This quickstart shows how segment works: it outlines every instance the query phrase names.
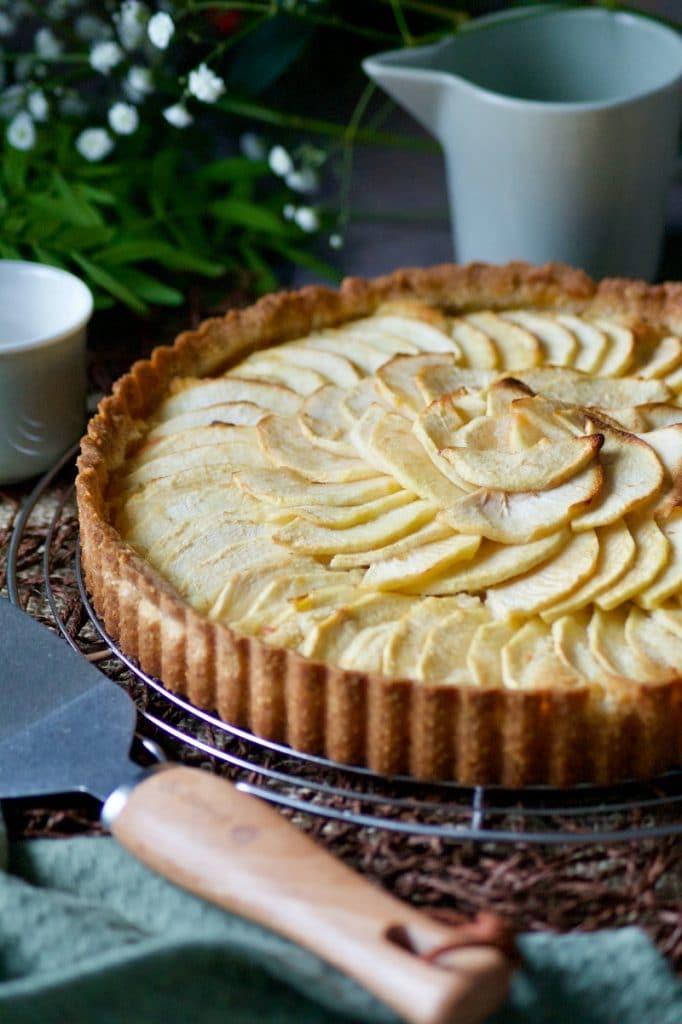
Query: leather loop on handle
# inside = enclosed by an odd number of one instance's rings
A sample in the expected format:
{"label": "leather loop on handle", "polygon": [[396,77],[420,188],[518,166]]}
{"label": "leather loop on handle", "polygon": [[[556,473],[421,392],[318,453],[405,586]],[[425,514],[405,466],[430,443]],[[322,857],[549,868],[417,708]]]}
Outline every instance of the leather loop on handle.
{"label": "leather loop on handle", "polygon": [[[388,895],[345,866],[266,803],[245,794],[226,781],[204,771],[177,765],[154,772],[133,789],[109,825],[113,835],[147,866],[195,894],[293,940],[348,974],[412,1024],[480,1024],[500,1003],[506,994],[511,970],[508,958],[493,946],[459,947],[456,938],[457,928],[446,926]],[[435,949],[441,950],[437,964],[421,959]]]}

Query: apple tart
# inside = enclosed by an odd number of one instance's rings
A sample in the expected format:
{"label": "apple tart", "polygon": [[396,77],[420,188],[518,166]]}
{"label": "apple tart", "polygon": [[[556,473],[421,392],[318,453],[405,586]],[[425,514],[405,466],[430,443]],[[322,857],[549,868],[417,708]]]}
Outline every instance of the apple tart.
{"label": "apple tart", "polygon": [[237,726],[336,761],[367,765],[378,772],[511,785],[604,782],[659,773],[682,761],[682,286],[611,280],[598,283],[567,267],[514,264],[405,270],[373,281],[347,280],[338,292],[320,287],[268,296],[252,307],[209,321],[131,368],[102,403],[83,440],[77,484],[84,569],[95,607],[122,648],[168,687]]}

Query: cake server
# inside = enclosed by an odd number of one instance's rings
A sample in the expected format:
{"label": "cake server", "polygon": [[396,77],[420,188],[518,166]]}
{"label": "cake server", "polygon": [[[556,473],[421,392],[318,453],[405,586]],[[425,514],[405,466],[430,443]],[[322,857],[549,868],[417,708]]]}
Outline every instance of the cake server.
{"label": "cake server", "polygon": [[264,802],[211,773],[175,764],[143,769],[129,758],[137,714],[130,696],[56,636],[4,599],[0,601],[0,799],[82,791],[102,800],[102,822],[127,849],[150,868],[193,893],[303,945],[356,980],[412,1024],[475,1024],[484,1020],[505,997],[511,971],[510,959],[495,943],[495,920],[483,919],[478,924],[449,927],[386,894],[344,865]]}

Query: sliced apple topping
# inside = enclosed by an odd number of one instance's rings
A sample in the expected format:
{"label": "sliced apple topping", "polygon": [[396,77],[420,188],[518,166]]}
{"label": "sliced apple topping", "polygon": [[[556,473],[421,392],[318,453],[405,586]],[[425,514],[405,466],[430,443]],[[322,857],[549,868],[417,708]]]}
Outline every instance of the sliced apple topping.
{"label": "sliced apple topping", "polygon": [[441,450],[441,455],[453,465],[458,475],[474,486],[500,490],[509,493],[550,489],[574,476],[596,456],[603,443],[603,438],[599,433],[552,443],[544,438],[532,446],[519,452],[499,451],[466,447],[447,447]]}
{"label": "sliced apple topping", "polygon": [[634,683],[656,683],[682,673],[682,361],[682,339],[672,334],[554,308],[470,309],[453,314],[397,296],[361,318],[252,353],[233,368],[211,379],[180,378],[132,443],[106,497],[112,521],[130,544],[198,611],[238,632],[350,670],[441,684],[525,690],[588,686],[599,698],[624,697]]}

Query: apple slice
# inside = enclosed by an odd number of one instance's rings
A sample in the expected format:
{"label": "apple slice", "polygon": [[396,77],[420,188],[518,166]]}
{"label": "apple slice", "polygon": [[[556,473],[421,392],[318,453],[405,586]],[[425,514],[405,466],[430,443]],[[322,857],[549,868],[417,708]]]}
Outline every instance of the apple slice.
{"label": "apple slice", "polygon": [[574,333],[554,317],[530,312],[523,310],[512,310],[501,314],[503,318],[519,325],[531,333],[540,341],[543,352],[544,362],[551,365],[570,366],[578,353],[579,345]]}
{"label": "apple slice", "polygon": [[[264,602],[273,604],[285,601],[290,597],[299,596],[318,586],[323,586],[329,577],[328,571],[310,558],[291,559],[287,551],[281,550],[280,558],[268,564],[234,573],[225,584],[207,613],[207,617],[212,621],[233,622],[247,616]],[[349,574],[346,583],[353,583],[354,577]],[[339,573],[339,580],[343,580],[344,575]]]}
{"label": "apple slice", "polygon": [[295,517],[304,519],[316,525],[342,531],[363,523],[373,521],[378,517],[394,509],[405,507],[413,502],[414,496],[402,490],[365,503],[335,507],[327,504],[280,507],[271,508],[267,521],[275,523],[288,523]]}
{"label": "apple slice", "polygon": [[361,505],[400,490],[399,485],[388,476],[380,475],[364,479],[338,483],[323,483],[313,482],[293,471],[282,468],[253,469],[245,468],[234,474],[235,484],[243,490],[264,502],[285,507],[304,505],[340,506]]}
{"label": "apple slice", "polygon": [[603,434],[604,441],[599,457],[604,473],[604,483],[599,495],[588,511],[575,519],[572,524],[574,530],[587,530],[607,525],[632,512],[658,494],[663,484],[664,476],[662,465],[652,448],[634,435],[608,426],[600,419],[588,419],[588,428],[591,432]]}
{"label": "apple slice", "polygon": [[501,687],[505,685],[502,669],[502,649],[514,636],[516,629],[508,623],[501,621],[484,622],[478,626],[472,637],[467,654],[467,667],[475,683],[482,688],[491,687]]}
{"label": "apple slice", "polygon": [[412,603],[400,619],[386,644],[383,654],[381,670],[385,675],[395,678],[416,678],[418,663],[422,653],[425,634],[433,625],[461,607],[455,599],[426,598]]}
{"label": "apple slice", "polygon": [[637,367],[635,372],[637,377],[647,379],[664,377],[679,368],[682,363],[682,338],[673,335],[660,339],[648,360]]}
{"label": "apple slice", "polygon": [[476,534],[505,544],[524,544],[554,532],[578,516],[598,495],[602,486],[603,472],[599,464],[595,460],[583,470],[567,481],[547,491],[508,494],[498,490],[478,489],[442,511],[439,518],[459,532]]}
{"label": "apple slice", "polygon": [[596,457],[604,439],[598,434],[553,442],[543,439],[531,447],[518,452],[462,447],[447,447],[441,450],[441,456],[453,465],[458,475],[474,486],[500,490],[509,493],[549,490],[571,478]]}
{"label": "apple slice", "polygon": [[381,561],[405,555],[424,544],[428,544],[446,539],[453,536],[453,531],[445,525],[440,523],[433,519],[406,536],[392,543],[378,548],[343,554],[337,554],[332,557],[330,565],[333,569],[346,569],[358,566],[367,567],[375,561]]}
{"label": "apple slice", "polygon": [[340,354],[310,347],[305,342],[291,342],[272,349],[272,356],[276,355],[285,363],[312,370],[322,376],[328,383],[347,388],[356,383],[361,378],[350,360]]}
{"label": "apple slice", "polygon": [[504,684],[507,688],[523,690],[573,688],[584,684],[585,680],[571,667],[557,655],[551,629],[539,619],[533,619],[523,625],[504,646],[501,651],[501,667]]}
{"label": "apple slice", "polygon": [[403,342],[411,343],[418,351],[434,353],[453,353],[460,362],[462,358],[462,354],[455,342],[447,333],[425,320],[418,317],[379,312],[366,321],[355,321],[351,326],[351,330],[357,328],[360,333],[367,331],[374,337],[382,337],[396,338]]}
{"label": "apple slice", "polygon": [[382,623],[362,629],[355,634],[339,657],[338,663],[341,668],[346,668],[356,672],[381,672],[385,649],[398,625],[397,619],[386,623]]}
{"label": "apple slice", "polygon": [[517,378],[539,395],[568,404],[598,408],[607,410],[625,408],[650,402],[663,402],[671,397],[671,391],[663,381],[632,378],[609,379],[600,377],[592,377],[569,367],[548,367],[520,371]]}
{"label": "apple slice", "polygon": [[345,333],[343,329],[330,329],[318,334],[311,335],[306,338],[306,346],[310,348],[342,355],[349,361],[362,373],[372,375],[391,356],[356,336]]}
{"label": "apple slice", "polygon": [[335,664],[339,664],[349,644],[359,632],[389,622],[394,624],[407,609],[410,599],[399,595],[369,594],[344,605],[314,625],[299,647],[303,655],[314,660]]}
{"label": "apple slice", "polygon": [[518,379],[505,376],[494,381],[487,389],[486,402],[486,415],[491,416],[504,415],[511,412],[513,404],[517,401],[533,397],[534,391]]}
{"label": "apple slice", "polygon": [[573,366],[577,369],[590,374],[596,373],[609,347],[609,340],[603,331],[590,322],[572,314],[561,313],[556,316],[557,322],[571,331],[579,342],[579,349],[573,360]]}
{"label": "apple slice", "polygon": [[342,456],[355,457],[357,453],[351,441],[348,420],[342,407],[346,394],[345,390],[330,384],[322,387],[306,398],[298,414],[298,422],[301,432],[308,437],[315,446]]}
{"label": "apple slice", "polygon": [[654,609],[650,613],[650,617],[664,628],[674,634],[677,638],[682,639],[682,609],[669,605]]}
{"label": "apple slice", "polygon": [[599,376],[604,377],[615,377],[622,376],[628,371],[634,360],[635,352],[635,336],[632,330],[624,326],[616,324],[608,320],[596,319],[594,324],[605,333],[609,341],[609,347],[599,366]]}
{"label": "apple slice", "polygon": [[447,394],[472,392],[476,393],[487,387],[494,378],[494,374],[491,370],[481,369],[463,368],[453,363],[438,362],[431,365],[426,365],[416,373],[416,382],[423,399],[422,406],[438,399]]}
{"label": "apple slice", "polygon": [[564,600],[553,605],[541,613],[541,617],[549,623],[570,612],[578,610],[593,601],[597,596],[615,583],[634,564],[636,549],[635,542],[624,522],[618,522],[607,527],[601,528],[597,533],[599,541],[599,557],[593,573],[587,580]]}
{"label": "apple slice", "polygon": [[244,425],[249,426],[256,425],[269,411],[250,401],[218,402],[213,405],[195,409],[179,414],[157,424],[146,435],[146,439],[150,441],[169,436],[191,428],[211,426],[216,424],[231,425]]}
{"label": "apple slice", "polygon": [[593,574],[598,559],[599,545],[596,533],[593,531],[573,536],[561,551],[542,565],[510,581],[488,588],[485,602],[495,618],[500,619],[534,615],[562,600]]}
{"label": "apple slice", "polygon": [[305,366],[299,365],[293,361],[285,361],[278,353],[276,349],[264,353],[258,352],[249,357],[240,364],[238,371],[248,377],[262,379],[282,384],[302,396],[309,395],[328,382],[322,374]]}
{"label": "apple slice", "polygon": [[671,677],[669,671],[636,650],[628,644],[625,634],[625,625],[629,610],[621,608],[607,612],[597,608],[593,612],[587,631],[591,652],[607,673],[641,682],[657,682]]}
{"label": "apple slice", "polygon": [[456,563],[469,560],[474,556],[480,544],[480,538],[460,535],[453,535],[446,539],[417,547],[408,553],[372,563],[367,570],[362,581],[363,587],[394,591],[402,591],[419,588],[428,583],[432,578]]}
{"label": "apple slice", "polygon": [[555,621],[551,627],[555,653],[562,663],[581,677],[601,687],[611,675],[595,657],[590,647],[587,631],[591,615],[586,609],[582,611],[563,616]]}
{"label": "apple slice", "polygon": [[270,415],[261,421],[255,429],[258,434],[258,441],[263,452],[271,465],[290,469],[311,480],[324,483],[328,482],[337,483],[376,477],[376,470],[359,459],[342,456],[312,446],[308,438],[303,435],[297,422],[292,420],[274,415]]}
{"label": "apple slice", "polygon": [[464,423],[464,417],[454,406],[452,396],[446,395],[431,403],[412,424],[412,431],[438,471],[445,476],[457,488],[466,493],[472,490],[471,485],[467,484],[456,472],[454,468],[440,455],[441,449],[451,444],[455,432]]}
{"label": "apple slice", "polygon": [[464,360],[467,367],[491,370],[498,368],[500,364],[499,355],[496,347],[486,333],[465,320],[460,318],[454,318],[451,323],[451,335],[463,355]]}
{"label": "apple slice", "polygon": [[316,555],[332,555],[339,553],[363,551],[389,543],[410,533],[434,517],[434,506],[425,501],[415,500],[392,510],[371,521],[344,529],[334,529],[318,526],[303,519],[296,518],[273,534],[276,541],[300,553]]}
{"label": "apple slice", "polygon": [[358,422],[352,432],[352,437],[359,452],[368,463],[392,476],[408,491],[441,507],[447,506],[460,498],[467,492],[459,488],[441,473],[412,432],[409,421],[400,415],[389,413],[377,406],[371,406]]}
{"label": "apple slice", "polygon": [[482,605],[472,602],[471,606],[458,609],[436,623],[429,629],[423,641],[423,649],[416,668],[416,677],[427,682],[472,685],[473,680],[466,661],[469,647],[478,626],[489,619],[488,613]]}
{"label": "apple slice", "polygon": [[670,546],[669,542],[657,524],[651,517],[651,510],[645,509],[641,514],[628,518],[627,523],[635,544],[636,552],[634,561],[630,569],[612,585],[596,596],[595,600],[600,609],[609,610],[645,591],[659,575],[669,560]]}
{"label": "apple slice", "polygon": [[428,367],[448,369],[455,364],[452,358],[448,362],[444,362],[444,356],[440,354],[424,354],[416,356],[394,356],[380,367],[376,375],[378,390],[397,411],[412,418],[427,405],[416,379],[418,372]]}
{"label": "apple slice", "polygon": [[674,404],[663,402],[637,404],[636,411],[644,420],[646,424],[644,431],[653,431],[680,423],[682,423],[682,408]]}
{"label": "apple slice", "polygon": [[682,637],[668,630],[663,624],[634,606],[629,612],[625,624],[625,639],[629,646],[639,658],[654,664],[662,671],[671,675],[682,675]]}
{"label": "apple slice", "polygon": [[510,323],[494,312],[484,311],[468,314],[465,318],[467,322],[485,332],[497,349],[501,368],[508,370],[517,370],[539,365],[542,360],[542,350],[538,339],[528,331],[517,324]]}
{"label": "apple slice", "polygon": [[173,417],[186,412],[225,402],[250,402],[266,410],[284,415],[294,415],[301,405],[301,397],[289,388],[279,384],[263,380],[250,379],[234,374],[227,376],[205,380],[193,378],[177,378],[171,385],[171,395],[160,405],[154,418],[154,422],[163,422]]}
{"label": "apple slice", "polygon": [[646,609],[651,609],[660,605],[669,598],[674,596],[682,591],[682,510],[678,509],[665,521],[659,520],[658,524],[669,545],[669,553],[667,562],[665,566],[649,586],[637,593],[634,598],[640,606]]}
{"label": "apple slice", "polygon": [[519,576],[547,561],[566,545],[571,535],[569,529],[562,529],[536,541],[515,545],[498,544],[485,539],[473,558],[462,566],[441,574],[420,589],[421,593],[445,595],[464,592],[475,593],[493,585]]}

